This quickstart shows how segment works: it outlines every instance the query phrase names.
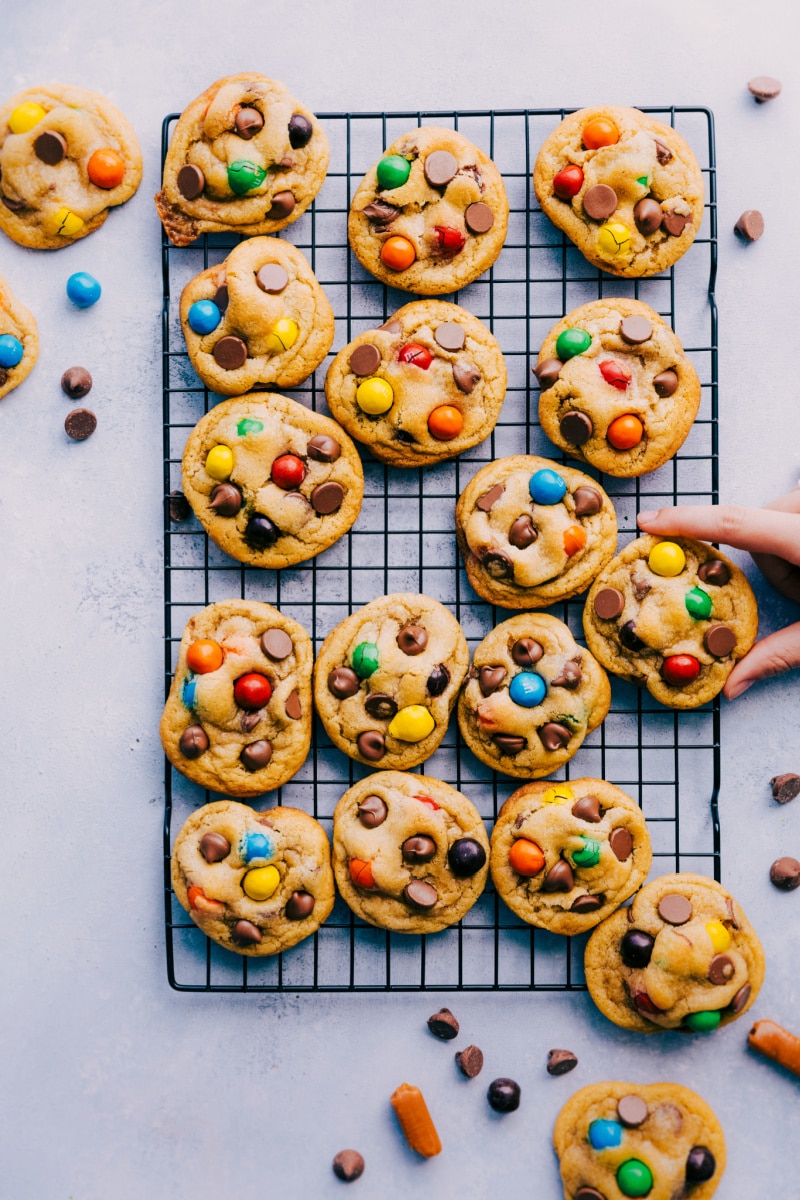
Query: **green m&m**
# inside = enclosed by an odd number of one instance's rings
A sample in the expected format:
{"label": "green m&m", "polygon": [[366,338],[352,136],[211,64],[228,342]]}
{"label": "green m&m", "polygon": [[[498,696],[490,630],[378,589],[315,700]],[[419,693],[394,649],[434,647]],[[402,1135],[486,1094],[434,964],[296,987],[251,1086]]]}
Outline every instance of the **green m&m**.
{"label": "green m&m", "polygon": [[570,328],[563,331],[558,337],[555,350],[558,358],[564,362],[587,351],[590,347],[592,342],[591,336],[588,332],[575,328]]}
{"label": "green m&m", "polygon": [[616,1175],[617,1184],[621,1192],[627,1197],[645,1197],[653,1188],[653,1176],[649,1167],[640,1160],[633,1158],[623,1162],[618,1169]]}
{"label": "green m&m", "polygon": [[351,665],[359,679],[367,679],[379,668],[379,653],[377,644],[364,642],[356,646],[351,657]]}
{"label": "green m&m", "polygon": [[228,184],[233,192],[238,195],[242,195],[260,186],[266,177],[266,170],[259,165],[247,160],[237,160],[228,165],[227,172]]}
{"label": "green m&m", "polygon": [[703,590],[697,587],[693,587],[687,593],[685,597],[685,606],[689,614],[696,620],[707,619],[711,614],[713,608],[711,597]]}
{"label": "green m&m", "polygon": [[237,424],[237,435],[244,438],[249,434],[263,431],[264,426],[262,422],[255,418],[246,417],[239,420]]}
{"label": "green m&m", "polygon": [[574,864],[580,867],[592,867],[597,865],[600,860],[600,842],[594,839],[585,837],[580,837],[583,844],[580,849],[571,852],[571,857]]}
{"label": "green m&m", "polygon": [[719,1027],[721,1020],[721,1015],[719,1011],[699,1011],[687,1015],[684,1019],[684,1025],[688,1028],[695,1032],[711,1032]]}
{"label": "green m&m", "polygon": [[390,155],[381,159],[378,164],[376,170],[378,184],[381,189],[392,190],[401,186],[407,181],[410,173],[411,165],[408,160],[399,155]]}

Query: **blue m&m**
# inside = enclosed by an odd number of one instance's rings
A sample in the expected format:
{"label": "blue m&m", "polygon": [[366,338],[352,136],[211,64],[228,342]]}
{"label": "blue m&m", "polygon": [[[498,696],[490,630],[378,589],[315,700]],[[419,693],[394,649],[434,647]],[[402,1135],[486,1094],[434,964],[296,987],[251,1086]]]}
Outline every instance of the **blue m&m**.
{"label": "blue m&m", "polygon": [[188,678],[183,681],[181,697],[184,706],[190,709],[194,708],[196,697],[196,682],[194,678]]}
{"label": "blue m&m", "polygon": [[529,491],[534,502],[543,505],[554,505],[561,501],[567,490],[566,482],[558,473],[546,467],[534,473],[530,478]]}
{"label": "blue m&m", "polygon": [[595,1150],[618,1147],[622,1143],[623,1128],[618,1122],[607,1119],[596,1119],[590,1123],[588,1133],[589,1141]]}
{"label": "blue m&m", "polygon": [[221,313],[216,303],[210,300],[198,300],[191,305],[188,312],[188,321],[192,330],[199,335],[203,335],[213,332],[221,322]]}
{"label": "blue m&m", "polygon": [[69,300],[79,308],[87,308],[92,306],[100,299],[102,291],[100,283],[90,274],[86,272],[76,272],[67,279],[66,290]]}
{"label": "blue m&m", "polygon": [[274,849],[272,841],[267,835],[257,832],[247,832],[242,839],[240,847],[240,852],[243,862],[250,863],[257,861],[266,862],[273,856]]}
{"label": "blue m&m", "polygon": [[10,334],[0,335],[0,368],[10,368],[15,366],[23,359],[24,349],[22,342],[17,338]]}
{"label": "blue m&m", "polygon": [[533,708],[540,704],[546,693],[546,685],[544,679],[538,674],[531,672],[521,672],[513,677],[509,687],[509,694],[512,701],[525,708]]}

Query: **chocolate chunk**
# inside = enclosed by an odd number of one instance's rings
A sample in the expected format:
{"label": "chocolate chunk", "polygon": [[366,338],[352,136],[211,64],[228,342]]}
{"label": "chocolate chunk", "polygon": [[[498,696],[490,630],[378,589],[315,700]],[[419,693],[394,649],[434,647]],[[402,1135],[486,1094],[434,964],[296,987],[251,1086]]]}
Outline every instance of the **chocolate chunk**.
{"label": "chocolate chunk", "polygon": [[67,435],[73,440],[82,441],[90,437],[97,427],[97,419],[94,413],[86,408],[76,408],[67,414],[64,425]]}
{"label": "chocolate chunk", "polygon": [[491,578],[498,579],[513,575],[513,565],[508,557],[498,552],[491,552],[484,557],[482,561],[482,565]]}
{"label": "chocolate chunk", "polygon": [[430,673],[426,683],[427,693],[433,697],[441,695],[446,689],[450,681],[450,670],[443,664],[437,664]]}
{"label": "chocolate chunk", "polygon": [[786,773],[773,777],[770,781],[773,798],[780,804],[786,803],[796,798],[800,792],[800,775],[792,773]]}
{"label": "chocolate chunk", "polygon": [[235,370],[241,368],[248,358],[247,347],[244,341],[236,336],[226,335],[217,342],[212,351],[216,363],[225,370]]}
{"label": "chocolate chunk", "polygon": [[764,233],[764,219],[759,210],[745,210],[734,225],[734,232],[745,241],[753,242],[759,239]]}
{"label": "chocolate chunk", "polygon": [[581,820],[591,823],[599,823],[602,819],[602,815],[600,803],[597,797],[590,795],[581,798],[572,806],[571,811],[572,815]]}
{"label": "chocolate chunk", "polygon": [[679,213],[674,210],[663,212],[663,226],[671,236],[680,236],[683,232],[687,224],[691,224],[692,220],[691,215],[687,215]]}
{"label": "chocolate chunk", "polygon": [[531,637],[523,637],[514,642],[511,649],[511,655],[514,662],[521,666],[531,666],[542,658],[544,651],[540,643]]}
{"label": "chocolate chunk", "polygon": [[503,483],[498,483],[485,493],[480,496],[476,502],[476,508],[485,512],[489,512],[493,506],[500,498],[504,493],[505,489]]}
{"label": "chocolate chunk", "polygon": [[661,227],[664,215],[660,205],[653,198],[646,197],[637,202],[633,209],[634,220],[638,230],[643,235],[647,236],[657,231]]}
{"label": "chocolate chunk", "polygon": [[650,582],[647,579],[632,575],[631,580],[635,595],[637,599],[641,600],[652,590]]}
{"label": "chocolate chunk", "polygon": [[286,716],[293,720],[299,720],[302,716],[302,706],[298,690],[294,689],[289,695],[285,703],[285,710]]}
{"label": "chocolate chunk", "polygon": [[453,321],[441,323],[434,331],[434,339],[441,348],[447,351],[456,352],[462,349],[465,343],[465,329],[459,322]]}
{"label": "chocolate chunk", "polygon": [[416,442],[416,438],[409,432],[401,429],[396,429],[393,434],[394,439],[408,444]]}
{"label": "chocolate chunk", "polygon": [[737,919],[733,899],[730,897],[726,897],[726,908],[728,912],[728,916],[727,920],[734,929],[739,929],[740,925]]}
{"label": "chocolate chunk", "polygon": [[296,201],[293,192],[286,190],[276,193],[272,198],[271,203],[271,207],[266,214],[266,218],[276,220],[283,219],[291,214],[295,207]]}
{"label": "chocolate chunk", "polygon": [[734,997],[729,1006],[729,1010],[734,1014],[738,1015],[746,1006],[750,997],[751,991],[751,986],[749,983],[744,985],[739,990]]}
{"label": "chocolate chunk", "polygon": [[797,859],[790,857],[782,857],[774,862],[770,868],[770,879],[774,886],[780,890],[789,891],[796,889],[800,884],[800,863]]}
{"label": "chocolate chunk", "polygon": [[470,363],[455,362],[452,368],[454,381],[461,392],[465,394],[471,394],[475,386],[480,380],[482,376],[479,370]]}
{"label": "chocolate chunk", "polygon": [[704,645],[708,652],[717,658],[727,657],[735,648],[737,639],[735,633],[729,626],[722,624],[712,624],[706,631],[704,635]]}
{"label": "chocolate chunk", "polygon": [[782,87],[780,81],[773,77],[763,76],[758,76],[748,81],[747,87],[758,103],[763,103],[776,98],[780,94]]}
{"label": "chocolate chunk", "polygon": [[616,193],[609,185],[599,184],[588,188],[583,197],[583,211],[591,218],[597,220],[605,220],[616,211],[618,200]]}
{"label": "chocolate chunk", "polygon": [[344,488],[338,483],[330,481],[319,485],[312,491],[310,501],[313,508],[319,515],[328,515],[338,510],[344,500]]}
{"label": "chocolate chunk", "polygon": [[188,200],[193,200],[200,196],[205,186],[205,177],[200,168],[193,164],[186,164],[179,171],[177,175],[177,187],[182,196]]}
{"label": "chocolate chunk", "polygon": [[260,268],[255,276],[258,287],[267,294],[278,294],[286,288],[289,282],[288,272],[279,264],[275,263],[267,263]]}
{"label": "chocolate chunk", "polygon": [[344,1149],[333,1158],[332,1169],[337,1178],[344,1182],[353,1182],[363,1174],[365,1163],[362,1155],[357,1151],[350,1149]]}
{"label": "chocolate chunk", "polygon": [[458,1035],[460,1027],[457,1019],[448,1008],[444,1007],[427,1019],[427,1025],[431,1033],[443,1040],[452,1040]]}
{"label": "chocolate chunk", "polygon": [[235,942],[241,945],[254,944],[260,943],[262,939],[262,935],[257,926],[248,920],[240,919],[234,925],[232,931],[232,937]]}
{"label": "chocolate chunk", "polygon": [[519,1108],[521,1091],[520,1087],[514,1080],[507,1078],[498,1078],[491,1083],[487,1092],[487,1098],[492,1109],[498,1112],[505,1113],[515,1111]]}
{"label": "chocolate chunk", "polygon": [[213,300],[221,314],[226,311],[229,303],[229,293],[226,281],[218,285]]}
{"label": "chocolate chunk", "polygon": [[228,482],[217,484],[213,489],[209,498],[209,508],[222,517],[234,517],[239,511],[243,503],[241,491],[234,485]]}
{"label": "chocolate chunk", "polygon": [[455,175],[458,169],[458,162],[453,154],[444,150],[437,150],[427,155],[423,166],[425,178],[430,185],[436,187],[445,187]]}
{"label": "chocolate chunk", "polygon": [[437,903],[439,898],[437,890],[430,884],[422,880],[414,879],[403,890],[403,896],[407,903],[422,910],[431,910]]}
{"label": "chocolate chunk", "polygon": [[476,235],[480,235],[491,229],[494,223],[494,215],[491,208],[487,204],[480,202],[474,202],[467,206],[464,216],[466,226],[470,232]]}
{"label": "chocolate chunk", "polygon": [[619,1099],[617,1103],[617,1113],[620,1123],[629,1128],[636,1128],[642,1125],[647,1118],[649,1109],[646,1102],[641,1096],[634,1094],[627,1094]]}
{"label": "chocolate chunk", "polygon": [[574,875],[571,866],[565,860],[559,860],[546,872],[542,884],[542,891],[549,893],[562,892],[566,893],[572,890],[574,886]]}
{"label": "chocolate chunk", "polygon": [[11,198],[4,194],[0,194],[0,199],[5,207],[10,211],[17,212],[26,208],[25,202]]}
{"label": "chocolate chunk", "polygon": [[184,757],[191,760],[199,758],[209,747],[209,739],[202,727],[198,725],[190,725],[182,732],[179,742],[179,749]]}
{"label": "chocolate chunk", "polygon": [[728,982],[733,976],[735,972],[735,966],[733,962],[727,955],[721,954],[717,954],[712,959],[709,965],[708,974],[708,978],[714,985],[722,985]]}
{"label": "chocolate chunk", "polygon": [[274,661],[282,661],[291,654],[293,647],[292,639],[285,630],[278,628],[272,628],[265,631],[261,636],[260,643],[263,653]]}
{"label": "chocolate chunk", "polygon": [[675,370],[671,369],[667,369],[656,376],[653,380],[653,385],[656,392],[659,397],[665,398],[674,394],[679,385],[679,379]]}
{"label": "chocolate chunk", "polygon": [[730,580],[730,570],[726,563],[721,560],[710,560],[700,565],[698,569],[698,578],[702,581],[714,586],[725,586]]}
{"label": "chocolate chunk", "polygon": [[468,1078],[475,1078],[481,1072],[484,1062],[484,1058],[483,1053],[480,1048],[473,1044],[460,1051],[455,1053],[455,1060],[459,1069],[464,1076]]}
{"label": "chocolate chunk", "polygon": [[293,921],[302,920],[311,915],[315,906],[315,898],[308,892],[295,890],[287,901],[285,908],[285,914],[286,918]]}
{"label": "chocolate chunk", "polygon": [[382,358],[381,353],[377,346],[371,343],[362,343],[351,354],[349,360],[349,366],[352,372],[358,376],[368,376],[373,374],[381,364]]}
{"label": "chocolate chunk", "polygon": [[656,137],[654,140],[656,149],[657,160],[659,164],[664,165],[668,164],[673,159],[673,153],[665,143]]}
{"label": "chocolate chunk", "polygon": [[632,620],[625,623],[619,630],[619,639],[622,646],[632,652],[637,652],[645,648],[645,643],[635,634],[635,624]]}
{"label": "chocolate chunk", "polygon": [[8,380],[9,374],[8,370],[5,368],[0,368],[0,388],[5,386]]}
{"label": "chocolate chunk", "polygon": [[55,165],[61,162],[67,154],[67,144],[65,138],[56,131],[49,130],[40,134],[34,141],[34,150],[36,155],[40,160],[49,165]]}
{"label": "chocolate chunk", "polygon": [[655,939],[649,934],[641,930],[633,929],[626,932],[620,943],[620,953],[623,963],[631,969],[640,969],[646,967],[649,963],[652,955]]}
{"label": "chocolate chunk", "polygon": [[611,849],[618,861],[623,862],[627,861],[630,857],[633,849],[633,839],[631,833],[625,828],[620,827],[613,830],[609,837],[609,844]]}
{"label": "chocolate chunk", "polygon": [[565,440],[574,445],[583,445],[591,438],[593,431],[593,422],[587,414],[576,410],[570,410],[560,419],[559,428],[561,435]]}
{"label": "chocolate chunk", "polygon": [[358,806],[358,817],[363,826],[370,829],[376,828],[384,822],[388,814],[388,808],[383,799],[373,794],[366,797]]}
{"label": "chocolate chunk", "polygon": [[411,864],[427,863],[435,856],[437,848],[435,842],[431,837],[424,835],[415,835],[403,841],[401,849],[404,861]]}
{"label": "chocolate chunk", "polygon": [[590,486],[582,485],[573,493],[574,511],[577,517],[594,515],[602,509],[603,501],[600,491]]}
{"label": "chocolate chunk", "polygon": [[605,1196],[595,1188],[588,1186],[582,1186],[574,1195],[574,1200],[606,1200]]}
{"label": "chocolate chunk", "polygon": [[498,733],[492,736],[492,740],[504,756],[514,756],[527,748],[527,742],[525,738],[521,736]]}
{"label": "chocolate chunk", "polygon": [[390,720],[397,712],[398,706],[395,700],[387,694],[375,692],[368,695],[365,700],[365,709],[369,715],[378,720]]}
{"label": "chocolate chunk", "polygon": [[357,739],[357,744],[358,752],[366,759],[370,761],[378,761],[385,753],[385,740],[384,736],[380,731],[374,730],[370,730],[360,734]]}
{"label": "chocolate chunk", "polygon": [[568,1050],[560,1049],[552,1049],[548,1051],[546,1069],[548,1074],[555,1076],[561,1076],[573,1070],[578,1064],[578,1060],[575,1054]]}
{"label": "chocolate chunk", "polygon": [[659,914],[663,921],[674,926],[680,926],[686,923],[691,919],[693,910],[691,903],[687,897],[677,893],[667,893],[659,900],[657,908]]}
{"label": "chocolate chunk", "polygon": [[687,1157],[685,1174],[687,1183],[693,1184],[706,1181],[712,1178],[716,1169],[716,1162],[713,1154],[707,1147],[699,1145],[692,1147]]}
{"label": "chocolate chunk", "polygon": [[588,893],[577,897],[570,907],[570,911],[582,914],[595,911],[601,907],[603,902],[603,897],[599,895],[593,895]]}
{"label": "chocolate chunk", "polygon": [[553,752],[567,746],[572,736],[571,732],[564,724],[553,722],[545,725],[537,731],[540,738],[543,744],[548,751]]}
{"label": "chocolate chunk", "polygon": [[377,224],[386,225],[390,224],[401,214],[401,209],[381,199],[376,199],[370,203],[360,211],[372,221]]}
{"label": "chocolate chunk", "polygon": [[488,696],[497,690],[502,684],[506,676],[506,671],[504,667],[500,666],[485,666],[480,668],[478,676],[479,685],[481,692],[484,696]]}
{"label": "chocolate chunk", "polygon": [[603,588],[596,595],[594,599],[594,608],[598,617],[604,620],[613,620],[623,612],[625,602],[623,594],[616,588]]}
{"label": "chocolate chunk", "polygon": [[538,531],[534,526],[531,517],[524,513],[513,522],[508,534],[509,543],[516,548],[523,550],[533,544],[538,539]]}
{"label": "chocolate chunk", "polygon": [[179,490],[174,490],[170,493],[169,502],[169,511],[170,519],[175,522],[181,522],[189,518],[191,514],[191,508],[183,492]]}
{"label": "chocolate chunk", "polygon": [[208,832],[200,839],[199,848],[201,853],[207,862],[214,863],[224,860],[230,852],[231,845],[227,838],[216,832]]}
{"label": "chocolate chunk", "polygon": [[330,672],[327,680],[328,690],[338,699],[345,699],[357,693],[360,687],[359,679],[355,672],[349,667],[336,667]]}
{"label": "chocolate chunk", "polygon": [[459,878],[470,878],[482,869],[486,862],[486,850],[475,838],[463,837],[456,840],[448,850],[448,865],[455,876]]}
{"label": "chocolate chunk", "polygon": [[268,764],[272,756],[272,747],[269,741],[265,739],[261,739],[244,747],[240,754],[240,760],[248,771],[253,772],[260,770]]}
{"label": "chocolate chunk", "polygon": [[315,435],[308,443],[306,452],[309,459],[324,462],[334,462],[340,457],[341,447],[338,441],[327,435]]}
{"label": "chocolate chunk", "polygon": [[263,710],[259,711],[252,711],[248,712],[243,710],[240,714],[239,719],[240,730],[245,733],[250,733],[258,724],[264,715]]}
{"label": "chocolate chunk", "polygon": [[646,317],[637,315],[622,317],[619,333],[623,340],[629,344],[641,344],[652,338],[653,330],[651,321]]}
{"label": "chocolate chunk", "polygon": [[280,535],[280,531],[271,520],[262,514],[256,513],[249,517],[245,532],[245,538],[255,549],[263,549],[274,544]]}
{"label": "chocolate chunk", "polygon": [[234,122],[236,132],[243,140],[249,140],[264,127],[264,117],[257,109],[250,107],[242,107],[236,114]]}
{"label": "chocolate chunk", "polygon": [[311,121],[302,113],[294,113],[290,119],[288,125],[288,129],[290,144],[293,149],[300,149],[307,145],[311,138],[313,133],[313,126]]}
{"label": "chocolate chunk", "polygon": [[578,663],[574,661],[568,661],[564,666],[560,674],[550,682],[550,687],[563,687],[569,690],[575,690],[579,685],[583,677],[582,669]]}
{"label": "chocolate chunk", "polygon": [[428,633],[423,627],[416,625],[408,625],[401,629],[396,637],[397,644],[403,653],[412,657],[421,654],[425,649],[428,643]]}

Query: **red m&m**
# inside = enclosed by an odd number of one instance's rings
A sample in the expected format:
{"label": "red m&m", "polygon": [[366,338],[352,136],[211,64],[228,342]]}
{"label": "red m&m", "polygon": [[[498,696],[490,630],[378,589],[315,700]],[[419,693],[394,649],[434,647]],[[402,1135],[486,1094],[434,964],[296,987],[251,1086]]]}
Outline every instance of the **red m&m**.
{"label": "red m&m", "polygon": [[425,347],[416,343],[407,343],[398,351],[398,359],[400,362],[412,364],[424,370],[429,368],[433,359],[431,352]]}
{"label": "red m&m", "polygon": [[602,376],[609,385],[620,391],[625,391],[631,382],[631,375],[617,362],[613,360],[603,360],[599,365],[599,369]]}
{"label": "red m&m", "polygon": [[570,200],[581,190],[584,180],[583,170],[575,164],[570,164],[557,173],[553,180],[553,189],[556,196],[563,200]]}
{"label": "red m&m", "polygon": [[694,656],[687,654],[679,654],[665,658],[662,668],[662,675],[666,682],[677,687],[694,682],[700,674],[700,663]]}
{"label": "red m&m", "polygon": [[435,235],[440,249],[451,254],[455,254],[463,248],[466,239],[463,233],[459,230],[455,228],[446,226],[435,226]]}
{"label": "red m&m", "polygon": [[267,678],[259,673],[253,672],[240,677],[234,684],[234,698],[238,706],[248,711],[257,711],[267,704],[272,694],[272,688]]}
{"label": "red m&m", "polygon": [[280,456],[274,460],[271,471],[271,480],[278,486],[286,490],[291,490],[299,487],[303,480],[306,472],[305,465],[299,457],[290,454]]}

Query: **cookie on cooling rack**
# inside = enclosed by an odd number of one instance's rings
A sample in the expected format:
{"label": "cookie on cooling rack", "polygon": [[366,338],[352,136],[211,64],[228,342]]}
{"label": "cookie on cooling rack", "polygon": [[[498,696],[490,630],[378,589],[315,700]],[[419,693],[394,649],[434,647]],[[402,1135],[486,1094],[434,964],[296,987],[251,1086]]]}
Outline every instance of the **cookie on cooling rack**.
{"label": "cookie on cooling rack", "polygon": [[469,665],[469,652],[464,634],[452,613],[437,601],[420,594],[393,594],[375,599],[346,618],[327,635],[316,660],[314,686],[315,707],[332,742],[347,755],[367,765],[404,770],[422,763],[437,749],[446,732],[450,715]]}
{"label": "cookie on cooling rack", "polygon": [[261,812],[227,799],[200,807],[187,819],[177,836],[172,854],[172,887],[179,902],[204,933],[229,951],[253,957],[271,955],[284,951],[315,932],[331,913],[335,897],[328,839],[321,825],[306,812],[283,806]]}
{"label": "cookie on cooling rack", "polygon": [[689,249],[701,225],[704,205],[703,173],[687,141],[674,129],[632,107],[607,105],[579,110],[567,116],[544,142],[538,154],[533,175],[536,194],[543,211],[557,227],[564,231],[593,265],[612,274],[632,278],[652,275],[667,269]]}
{"label": "cookie on cooling rack", "polygon": [[387,148],[382,158],[366,173],[353,198],[348,223],[348,235],[352,251],[367,270],[388,285],[423,295],[442,295],[466,286],[490,267],[498,257],[506,236],[509,206],[502,177],[494,164],[478,147],[454,130],[428,126],[406,132]]}
{"label": "cookie on cooling rack", "polygon": [[183,111],[174,130],[164,165],[162,188],[154,200],[168,238],[177,246],[188,245],[204,232],[230,232],[249,236],[272,233],[295,221],[309,206],[325,180],[329,159],[328,139],[314,114],[292,96],[283,84],[259,74],[244,72],[218,79]]}
{"label": "cookie on cooling rack", "polygon": [[608,782],[593,778],[582,778],[563,783],[533,782],[518,789],[503,804],[492,832],[490,869],[496,890],[508,906],[526,922],[555,933],[571,935],[586,932],[610,915],[644,883],[650,868],[652,856],[649,832],[640,808],[626,793]]}
{"label": "cookie on cooling rack", "polygon": [[755,641],[758,619],[756,600],[744,573],[712,545],[686,538],[663,539],[647,535],[630,542],[600,573],[587,596],[583,620],[588,647],[606,670],[647,688],[659,702],[677,709],[691,709],[706,703],[720,692],[736,662],[747,653]]}
{"label": "cookie on cooling rack", "polygon": [[280,787],[295,774],[308,756],[311,734],[311,683],[313,652],[310,638],[301,625],[268,604],[254,601],[232,600],[209,605],[191,617],[182,636],[175,672],[159,728],[166,755],[175,767],[199,786],[240,797],[253,797]]}
{"label": "cookie on cooling rack", "polygon": [[567,1101],[556,1119],[553,1140],[560,1167],[565,1200],[612,1200],[616,1197],[689,1197],[693,1200],[711,1200],[727,1165],[724,1132],[714,1112],[698,1094],[679,1084],[663,1082],[647,1085],[605,1080],[582,1088]]}
{"label": "cookie on cooling rack", "polygon": [[624,1028],[645,1032],[682,1028],[694,1032],[709,1032],[736,1019],[754,1003],[764,979],[765,957],[757,934],[730,893],[717,882],[702,875],[680,873],[665,875],[642,887],[629,908],[618,911],[600,924],[587,943],[585,955],[586,982],[593,1001],[610,1020]]}
{"label": "cookie on cooling rack", "polygon": [[497,422],[505,394],[506,368],[501,349],[491,332],[473,315],[460,306],[438,300],[420,300],[401,307],[384,325],[356,337],[332,360],[325,382],[326,398],[334,416],[354,438],[367,445],[374,456],[399,468],[422,466],[456,456],[487,438]]}
{"label": "cookie on cooling rack", "polygon": [[185,496],[210,537],[232,558],[260,567],[280,569],[308,559],[328,548],[352,526],[360,511],[363,492],[363,469],[354,444],[334,421],[278,394],[253,393],[216,404],[197,424],[188,439],[183,455],[182,484]]}
{"label": "cookie on cooling rack", "polygon": [[37,361],[39,344],[37,324],[33,315],[16,297],[6,281],[0,276],[0,399],[19,385],[29,374]]}
{"label": "cookie on cooling rack", "polygon": [[220,265],[207,269],[188,283],[181,294],[180,315],[189,357],[200,379],[210,390],[223,395],[241,395],[255,388],[292,388],[313,373],[326,356],[334,337],[334,313],[305,256],[290,243],[276,238],[259,237],[240,242]]}
{"label": "cookie on cooling rack", "polygon": [[436,932],[462,919],[486,886],[489,843],[481,817],[469,799],[449,785],[428,776],[383,770],[364,779],[344,793],[334,810],[333,863],[338,890],[354,913],[374,926],[399,932],[419,934]]}
{"label": "cookie on cooling rack", "polygon": [[537,778],[551,774],[575,755],[587,735],[605,719],[611,701],[608,678],[591,653],[578,646],[566,624],[548,614],[528,613],[511,618],[494,628],[475,649],[472,666],[459,701],[458,717],[462,735],[470,749],[483,763],[506,774],[523,778]]}
{"label": "cookie on cooling rack", "polygon": [[616,515],[611,501],[596,481],[577,470],[536,456],[519,455],[494,461],[478,471],[462,493],[456,507],[456,535],[471,586],[485,601],[507,608],[542,608],[566,599],[585,589],[615,552],[617,535]]}
{"label": "cookie on cooling rack", "polygon": [[631,477],[656,470],[679,450],[691,429],[700,406],[701,386],[697,373],[674,332],[653,309],[640,301],[624,298],[607,298],[586,304],[570,312],[545,337],[534,372],[540,384],[539,418],[546,435],[562,450],[612,476]]}

